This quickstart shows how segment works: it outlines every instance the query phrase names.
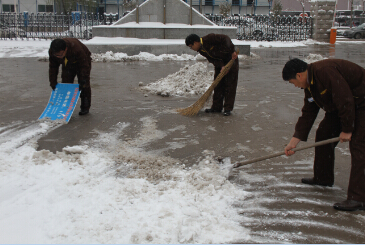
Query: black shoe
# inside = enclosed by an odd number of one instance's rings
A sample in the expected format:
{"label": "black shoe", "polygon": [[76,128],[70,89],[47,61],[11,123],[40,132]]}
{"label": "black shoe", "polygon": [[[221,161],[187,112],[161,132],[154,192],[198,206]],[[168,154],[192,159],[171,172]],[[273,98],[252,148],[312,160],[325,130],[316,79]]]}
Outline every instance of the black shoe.
{"label": "black shoe", "polygon": [[210,109],[205,109],[205,112],[208,113],[220,113],[221,111],[222,110]]}
{"label": "black shoe", "polygon": [[314,178],[302,178],[301,181],[302,183],[312,185],[316,185],[325,186],[332,187],[333,185],[333,183],[327,183],[315,181]]}
{"label": "black shoe", "polygon": [[89,113],[89,109],[81,109],[81,112],[80,110],[79,115],[85,115]]}
{"label": "black shoe", "polygon": [[226,116],[230,116],[231,115],[231,111],[225,110],[224,111],[223,115]]}
{"label": "black shoe", "polygon": [[365,210],[365,204],[364,202],[360,202],[353,200],[346,200],[344,201],[339,203],[335,203],[333,206],[335,209],[343,211],[352,211],[361,210]]}

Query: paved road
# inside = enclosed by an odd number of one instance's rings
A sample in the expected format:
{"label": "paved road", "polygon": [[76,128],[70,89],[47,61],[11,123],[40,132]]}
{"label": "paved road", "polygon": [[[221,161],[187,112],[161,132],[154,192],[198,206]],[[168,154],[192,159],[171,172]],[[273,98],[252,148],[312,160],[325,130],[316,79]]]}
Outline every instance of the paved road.
{"label": "paved road", "polygon": [[[143,128],[141,118],[148,117],[153,118],[156,129],[169,133],[159,139],[147,143],[144,147],[146,151],[173,157],[189,165],[194,164],[202,154],[202,150],[213,150],[217,156],[230,157],[232,162],[250,159],[283,150],[291,136],[303,102],[303,91],[281,80],[281,69],[289,56],[305,58],[311,53],[320,54],[326,57],[344,58],[355,62],[365,67],[365,62],[363,44],[353,43],[339,43],[334,46],[326,45],[313,45],[302,48],[282,48],[252,49],[261,59],[240,62],[239,81],[236,104],[232,116],[226,117],[218,114],[208,115],[203,112],[192,118],[180,116],[173,110],[188,106],[196,101],[199,97],[162,97],[154,95],[145,96],[138,88],[138,82],[150,83],[177,71],[182,67],[193,62],[144,62],[94,63],[91,76],[93,92],[91,114],[81,117],[75,113],[68,124],[58,128],[38,140],[38,150],[45,149],[55,152],[68,145],[75,145],[93,137],[96,131],[111,131],[118,122],[127,122],[134,126],[127,128],[120,137],[124,140],[136,138]],[[333,203],[345,199],[350,167],[348,144],[340,144],[336,153],[336,179],[334,188],[313,187],[300,184],[300,178],[312,176],[312,167],[309,160],[313,158],[313,150],[299,152],[290,158],[280,157],[246,166],[242,171],[232,171],[229,179],[252,194],[250,198],[236,203],[237,211],[242,216],[242,225],[252,230],[252,243],[260,242],[319,243],[365,243],[364,227],[365,223],[365,212],[336,212],[332,207]],[[13,59],[0,59],[0,99],[1,125],[7,125],[19,120],[25,124],[33,122],[43,111],[50,94],[47,75],[48,64],[31,58],[15,58]],[[314,142],[314,132],[310,132],[309,143]],[[324,116],[321,112],[319,119]]]}

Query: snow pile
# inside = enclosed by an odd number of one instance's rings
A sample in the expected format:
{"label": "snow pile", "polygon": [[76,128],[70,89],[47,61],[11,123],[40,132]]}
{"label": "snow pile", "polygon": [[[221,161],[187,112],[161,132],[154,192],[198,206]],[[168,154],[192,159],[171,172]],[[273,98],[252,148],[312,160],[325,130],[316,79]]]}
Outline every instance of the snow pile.
{"label": "snow pile", "polygon": [[304,60],[305,62],[309,64],[310,63],[311,63],[325,59],[328,59],[319,54],[312,54],[312,53],[308,55]]}
{"label": "snow pile", "polygon": [[240,216],[232,205],[237,201],[242,201],[248,194],[227,180],[227,169],[230,165],[229,161],[222,164],[215,160],[214,152],[204,151],[198,163],[189,169],[175,159],[146,153],[142,147],[147,143],[152,143],[170,132],[159,132],[153,119],[147,117],[142,119],[143,125],[138,138],[123,141],[123,129],[132,126],[128,123],[120,123],[109,133],[101,133],[95,138],[79,146],[65,147],[62,152],[53,153],[46,150],[35,151],[37,138],[53,130],[52,126],[46,122],[38,122],[27,126],[19,125],[0,129],[2,137],[0,144],[0,198],[0,235],[2,243],[153,243],[235,243],[250,240],[247,230],[240,225]]}
{"label": "snow pile", "polygon": [[174,54],[164,54],[157,56],[156,55],[145,52],[141,52],[137,55],[129,56],[125,53],[114,53],[111,51],[109,51],[104,54],[97,54],[93,53],[92,56],[92,60],[95,62],[113,62],[134,61],[159,61],[172,60],[181,61],[196,60],[195,56],[186,54],[182,54],[181,56]]}
{"label": "snow pile", "polygon": [[199,95],[204,93],[209,87],[212,83],[214,79],[214,71],[207,71],[207,65],[198,61],[197,63],[191,66],[187,65],[179,70],[178,72],[171,74],[166,77],[142,87],[140,88],[147,92],[163,96],[176,96],[195,95]]}
{"label": "snow pile", "polygon": [[[183,54],[180,56],[176,54],[162,54],[157,56],[153,54],[146,52],[141,52],[137,55],[129,56],[125,53],[118,52],[116,53],[110,51],[100,54],[92,53],[91,57],[93,62],[120,62],[143,61],[189,61],[193,60],[200,61],[206,60],[207,59],[199,54],[195,55]],[[239,55],[239,59],[243,60],[252,59],[259,59],[259,56],[251,52],[250,56],[244,55]],[[49,62],[49,55],[44,55],[37,58],[38,62],[39,61]]]}

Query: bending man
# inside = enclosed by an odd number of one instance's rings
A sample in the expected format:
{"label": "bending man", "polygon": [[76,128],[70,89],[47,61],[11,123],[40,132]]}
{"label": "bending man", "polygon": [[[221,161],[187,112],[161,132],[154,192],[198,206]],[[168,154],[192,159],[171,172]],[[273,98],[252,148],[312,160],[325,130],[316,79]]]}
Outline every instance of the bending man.
{"label": "bending man", "polygon": [[81,100],[81,109],[78,115],[84,115],[88,113],[91,105],[91,91],[90,82],[91,60],[91,54],[87,47],[77,39],[73,38],[65,38],[63,39],[56,39],[52,41],[49,51],[49,77],[50,85],[54,91],[57,84],[57,76],[59,71],[59,67],[62,63],[62,83],[73,83],[75,76],[77,76],[79,85],[81,92],[80,96]]}
{"label": "bending man", "polygon": [[220,113],[224,108],[224,115],[229,116],[234,106],[238,78],[239,64],[237,57],[239,57],[235,51],[235,48],[231,40],[228,36],[219,34],[209,34],[201,38],[195,34],[191,34],[185,39],[186,46],[189,46],[193,50],[199,52],[202,56],[206,57],[209,62],[213,64],[215,68],[214,79],[217,77],[224,67],[231,59],[235,60],[234,64],[226,75],[221,80],[214,90],[212,108],[204,110],[207,113]]}
{"label": "bending man", "polygon": [[[298,119],[293,137],[285,148],[285,152],[288,156],[295,153],[290,149],[295,148],[300,141],[306,141],[309,133],[320,109],[325,111],[324,119],[320,123],[316,132],[316,142],[336,137],[340,137],[340,142],[349,142],[349,146],[351,154],[351,170],[347,196],[347,200],[334,204],[335,209],[347,211],[361,210],[365,210],[365,98],[365,69],[349,61],[337,59],[327,59],[310,64],[298,59],[293,59],[287,62],[282,72],[283,79],[304,90],[305,97],[302,112],[302,116]],[[303,178],[302,183],[313,185],[332,186],[334,182],[334,154],[337,143],[332,143],[315,148],[314,166],[314,178]]]}

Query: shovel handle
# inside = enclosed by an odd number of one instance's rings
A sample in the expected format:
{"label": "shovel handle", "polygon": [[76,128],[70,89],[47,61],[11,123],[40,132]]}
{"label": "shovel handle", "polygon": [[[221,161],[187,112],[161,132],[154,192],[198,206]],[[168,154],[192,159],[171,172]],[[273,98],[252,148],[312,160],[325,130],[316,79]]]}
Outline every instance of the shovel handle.
{"label": "shovel handle", "polygon": [[[241,166],[256,162],[257,162],[268,159],[283,155],[285,155],[285,151],[283,152],[281,152],[269,155],[242,162],[235,163],[233,167],[233,168],[237,168]],[[322,141],[317,142],[313,144],[297,148],[290,149],[295,152],[306,149],[323,145],[340,141],[340,138],[338,137],[336,138],[334,138]]]}

